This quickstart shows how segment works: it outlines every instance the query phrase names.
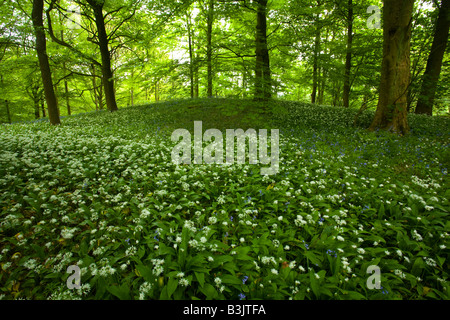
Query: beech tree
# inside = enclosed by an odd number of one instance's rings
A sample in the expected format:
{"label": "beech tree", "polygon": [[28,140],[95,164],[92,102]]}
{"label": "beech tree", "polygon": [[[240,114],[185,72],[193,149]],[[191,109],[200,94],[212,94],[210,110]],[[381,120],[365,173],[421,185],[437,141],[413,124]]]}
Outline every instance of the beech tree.
{"label": "beech tree", "polygon": [[383,11],[383,37],[384,41],[383,50],[383,57],[381,69],[381,78],[379,90],[379,98],[376,112],[372,123],[369,129],[372,130],[381,129],[390,131],[402,135],[409,133],[409,127],[407,119],[407,94],[410,83],[410,47],[412,16],[414,4],[414,0],[385,0]]}
{"label": "beech tree", "polygon": [[38,57],[40,70],[41,74],[45,97],[47,104],[50,123],[54,125],[60,124],[60,119],[56,96],[54,90],[51,72],[47,53],[45,32],[43,22],[43,0],[33,0],[32,19],[36,40],[36,50]]}
{"label": "beech tree", "polygon": [[419,99],[415,111],[416,114],[423,114],[432,115],[437,86],[439,80],[444,54],[448,43],[450,24],[450,0],[442,0],[441,5],[438,9],[439,13],[436,23],[432,47],[429,55],[425,72],[423,76],[423,80]]}
{"label": "beech tree", "polygon": [[257,0],[256,3],[257,8],[256,13],[255,52],[256,56],[255,71],[255,100],[267,100],[271,98],[272,92],[272,85],[270,63],[269,52],[267,42],[267,0]]}

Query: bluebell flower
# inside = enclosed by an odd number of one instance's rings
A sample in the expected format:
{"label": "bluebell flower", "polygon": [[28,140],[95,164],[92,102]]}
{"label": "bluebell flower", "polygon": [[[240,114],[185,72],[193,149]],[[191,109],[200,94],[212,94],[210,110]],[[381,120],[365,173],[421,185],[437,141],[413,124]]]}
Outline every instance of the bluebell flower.
{"label": "bluebell flower", "polygon": [[248,276],[244,276],[243,280],[242,278],[242,283],[245,284],[245,283],[248,279]]}
{"label": "bluebell flower", "polygon": [[239,296],[240,300],[242,300],[246,298],[246,296],[242,293],[241,293],[237,296]]}

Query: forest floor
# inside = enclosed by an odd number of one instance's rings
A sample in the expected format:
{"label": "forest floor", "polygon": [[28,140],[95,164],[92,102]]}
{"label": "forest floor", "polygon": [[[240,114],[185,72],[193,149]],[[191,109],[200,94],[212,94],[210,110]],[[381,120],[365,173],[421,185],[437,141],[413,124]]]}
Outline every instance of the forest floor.
{"label": "forest floor", "polygon": [[[285,101],[265,103],[228,99],[196,99],[174,101],[127,108],[114,113],[102,112],[65,117],[57,128],[43,121],[0,126],[0,298],[9,299],[291,299],[449,299],[450,198],[449,167],[450,118],[410,115],[411,134],[401,138],[384,132],[367,132],[374,111],[363,112],[355,121],[357,111]],[[171,136],[175,129],[186,129],[193,133],[194,121],[202,121],[202,130],[219,129],[225,135],[226,129],[279,129],[279,169],[276,175],[260,175],[261,164],[173,164],[171,160],[174,145]],[[80,288],[72,289],[78,274],[66,273],[70,265],[80,269]]]}

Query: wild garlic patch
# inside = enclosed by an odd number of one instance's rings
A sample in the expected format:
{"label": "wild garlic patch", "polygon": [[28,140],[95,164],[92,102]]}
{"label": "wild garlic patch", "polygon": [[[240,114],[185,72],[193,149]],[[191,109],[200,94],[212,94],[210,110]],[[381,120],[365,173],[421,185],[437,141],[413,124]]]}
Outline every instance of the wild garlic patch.
{"label": "wild garlic patch", "polygon": [[[0,127],[0,296],[4,299],[99,299],[120,298],[143,299],[188,299],[192,297],[218,299],[404,299],[448,299],[449,279],[449,233],[448,126],[419,116],[412,121],[413,134],[401,139],[382,133],[368,133],[358,128],[352,128],[353,116],[340,109],[307,106],[285,102],[287,113],[264,125],[279,128],[279,170],[276,175],[261,176],[259,165],[250,165],[247,161],[230,165],[204,164],[174,164],[171,160],[171,152],[176,143],[171,141],[171,132],[179,127],[182,111],[173,111],[171,103],[122,110],[113,114],[89,114],[65,118],[60,128],[52,127],[44,122]],[[371,264],[380,267],[382,289],[370,289],[366,286],[367,270]],[[80,289],[66,288],[67,269],[71,264],[80,266]],[[364,113],[359,121],[366,122]]]}

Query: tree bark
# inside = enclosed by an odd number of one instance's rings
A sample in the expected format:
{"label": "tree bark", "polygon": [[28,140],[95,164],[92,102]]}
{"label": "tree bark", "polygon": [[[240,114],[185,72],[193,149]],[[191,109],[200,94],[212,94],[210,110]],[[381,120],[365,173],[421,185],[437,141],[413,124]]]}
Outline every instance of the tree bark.
{"label": "tree bark", "polygon": [[214,17],[214,0],[210,0],[209,3],[208,11],[207,26],[207,96],[212,98],[213,94],[213,82],[212,59],[212,32]]}
{"label": "tree bark", "polygon": [[450,21],[450,0],[442,0],[437,21],[436,23],[434,37],[425,72],[423,77],[423,81],[420,96],[415,111],[416,114],[421,114],[432,115],[437,85],[440,75],[444,55],[449,37]]}
{"label": "tree bark", "polygon": [[189,67],[190,87],[190,94],[191,98],[194,98],[194,85],[195,87],[194,80],[194,60],[192,32],[191,29],[191,19],[190,14],[187,14],[186,20],[188,36],[189,56]]}
{"label": "tree bark", "polygon": [[12,123],[11,118],[9,106],[9,102],[8,100],[4,100],[5,102],[5,106],[7,114],[8,123],[10,124]]}
{"label": "tree bark", "polygon": [[[68,83],[67,78],[64,79],[65,96],[67,111],[67,112],[69,116],[71,115],[70,100],[69,96]],[[63,74],[66,75],[67,70],[66,66],[66,62],[63,62]],[[61,40],[64,41],[64,33],[61,29]]]}
{"label": "tree bark", "polygon": [[270,65],[270,60],[267,39],[267,0],[256,0],[257,10],[257,21],[256,25],[255,48],[256,59],[255,72],[255,100],[269,100],[272,95],[272,85]]}
{"label": "tree bark", "polygon": [[383,21],[384,25],[383,32],[384,43],[383,48],[383,56],[378,104],[374,119],[369,129],[374,130],[380,129],[403,135],[409,133],[409,126],[407,120],[407,93],[410,82],[410,45],[411,35],[412,13],[414,4],[414,0],[384,0],[384,6]]}
{"label": "tree bark", "polygon": [[45,100],[43,96],[42,95],[40,100],[41,104],[42,116],[44,118],[46,117],[45,104]]}
{"label": "tree bark", "polygon": [[113,73],[111,67],[111,59],[110,52],[108,46],[108,37],[106,31],[105,23],[103,13],[104,0],[103,1],[93,0],[88,0],[88,2],[92,8],[94,13],[95,22],[98,34],[98,39],[101,56],[102,64],[102,73],[104,90],[107,109],[112,112],[118,110],[118,109],[115,97],[114,82]]}
{"label": "tree bark", "polygon": [[49,118],[51,124],[56,125],[60,124],[60,118],[58,109],[56,96],[54,90],[50,67],[46,49],[46,41],[45,32],[43,24],[43,0],[33,0],[32,17],[36,40],[36,50],[39,62],[46,102],[47,102]]}
{"label": "tree bark", "polygon": [[352,54],[353,32],[353,5],[352,0],[348,0],[348,5],[347,28],[347,46],[346,55],[345,72],[344,77],[343,100],[343,107],[348,108],[350,104],[349,101],[351,87],[350,83],[351,65]]}
{"label": "tree bark", "polygon": [[[317,16],[316,23],[316,32],[314,44],[313,68],[313,86],[311,96],[311,103],[314,104],[316,103],[317,94],[318,86],[318,70],[319,72],[318,63],[320,51],[320,45],[321,27],[319,24],[319,19]],[[317,5],[320,5],[319,1]]]}

